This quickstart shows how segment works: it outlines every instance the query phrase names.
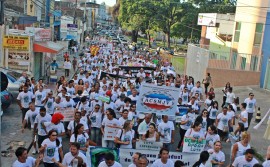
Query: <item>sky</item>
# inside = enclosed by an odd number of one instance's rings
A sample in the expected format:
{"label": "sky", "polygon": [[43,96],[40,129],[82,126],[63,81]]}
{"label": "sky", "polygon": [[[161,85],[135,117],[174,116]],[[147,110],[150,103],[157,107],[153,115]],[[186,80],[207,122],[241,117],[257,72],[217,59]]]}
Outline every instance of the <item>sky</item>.
{"label": "sky", "polygon": [[105,4],[109,6],[113,6],[116,2],[116,0],[96,0],[96,1],[99,5],[100,3],[105,2]]}

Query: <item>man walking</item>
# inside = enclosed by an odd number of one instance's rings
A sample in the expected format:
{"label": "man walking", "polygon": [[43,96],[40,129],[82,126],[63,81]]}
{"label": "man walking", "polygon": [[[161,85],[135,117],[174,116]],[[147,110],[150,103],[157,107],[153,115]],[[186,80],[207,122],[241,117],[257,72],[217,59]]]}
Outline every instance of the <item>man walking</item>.
{"label": "man walking", "polygon": [[256,99],[254,99],[254,95],[253,93],[249,93],[249,97],[244,100],[244,103],[246,103],[246,110],[248,114],[248,128],[250,125],[251,120],[253,117],[253,113],[255,112],[256,106]]}
{"label": "man walking", "polygon": [[26,112],[29,110],[29,104],[30,102],[34,102],[35,101],[35,97],[33,93],[30,91],[28,91],[28,87],[29,86],[25,85],[24,84],[23,91],[19,93],[17,98],[17,102],[22,112],[22,123],[25,117]]}

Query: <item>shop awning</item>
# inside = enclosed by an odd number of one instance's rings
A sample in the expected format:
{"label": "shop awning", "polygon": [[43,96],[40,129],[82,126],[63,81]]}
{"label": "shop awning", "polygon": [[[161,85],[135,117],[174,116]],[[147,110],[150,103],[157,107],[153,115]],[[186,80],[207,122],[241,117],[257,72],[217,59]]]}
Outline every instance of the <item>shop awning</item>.
{"label": "shop awning", "polygon": [[47,42],[34,42],[34,46],[33,48],[34,52],[40,52],[53,53],[57,53],[64,49],[64,48],[65,47],[60,44],[50,41],[45,41]]}

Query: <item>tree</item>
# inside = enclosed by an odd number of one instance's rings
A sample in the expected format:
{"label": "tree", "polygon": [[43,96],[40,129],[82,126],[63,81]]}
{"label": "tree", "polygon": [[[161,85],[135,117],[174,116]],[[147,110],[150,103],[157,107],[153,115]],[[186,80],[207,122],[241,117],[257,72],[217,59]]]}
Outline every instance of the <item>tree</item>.
{"label": "tree", "polygon": [[176,24],[181,18],[183,15],[183,10],[179,1],[180,0],[162,0],[158,2],[159,8],[157,15],[156,13],[156,16],[158,21],[156,21],[158,29],[159,29],[165,33],[167,38],[167,47],[170,48],[170,44],[171,30],[172,26]]}

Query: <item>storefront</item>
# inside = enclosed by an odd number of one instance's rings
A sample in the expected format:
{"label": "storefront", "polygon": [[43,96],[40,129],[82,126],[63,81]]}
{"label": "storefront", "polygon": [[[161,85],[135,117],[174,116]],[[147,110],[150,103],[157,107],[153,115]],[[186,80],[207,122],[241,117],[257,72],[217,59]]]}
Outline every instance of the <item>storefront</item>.
{"label": "storefront", "polygon": [[[47,73],[48,72],[50,64],[53,60],[55,60],[57,55],[61,55],[64,53],[60,53],[63,51],[64,47],[60,44],[51,41],[47,41],[45,42],[34,42],[33,48],[35,60],[36,63],[35,66],[34,74],[35,78],[39,78],[42,76],[47,76],[46,72]],[[43,68],[40,68],[41,67]]]}
{"label": "storefront", "polygon": [[33,40],[33,67],[32,75],[37,79],[38,79],[45,76],[46,75],[46,71],[48,67],[52,61],[53,57],[60,53],[63,48],[65,48],[61,45],[57,43],[51,41],[52,37],[53,37],[52,30],[50,29],[36,28],[30,27],[26,27],[25,31],[29,34],[34,37]]}

